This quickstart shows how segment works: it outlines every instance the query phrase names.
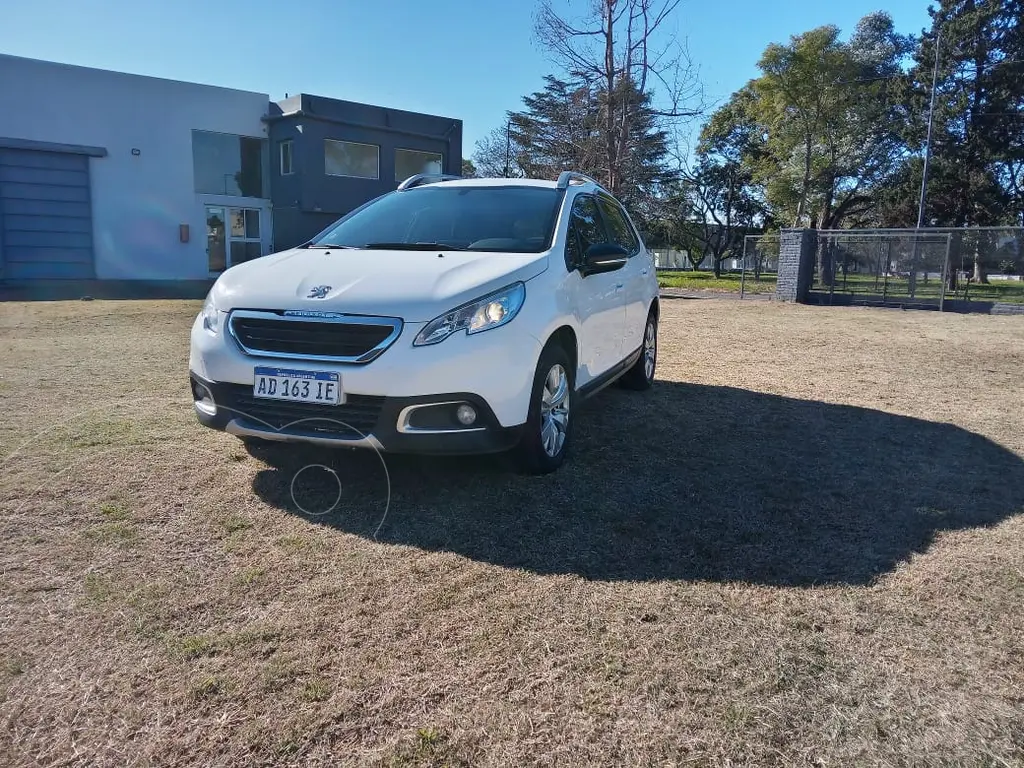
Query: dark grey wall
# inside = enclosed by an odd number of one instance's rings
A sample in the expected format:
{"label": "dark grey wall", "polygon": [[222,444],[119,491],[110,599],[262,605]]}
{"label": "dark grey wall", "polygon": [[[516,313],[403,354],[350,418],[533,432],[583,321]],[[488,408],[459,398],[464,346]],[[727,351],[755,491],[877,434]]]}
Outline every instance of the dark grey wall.
{"label": "dark grey wall", "polygon": [[[441,153],[444,160],[444,173],[461,174],[462,146],[462,121],[454,119],[300,94],[272,105],[269,118],[271,198],[273,205],[275,251],[291,247],[307,240],[341,216],[373,198],[395,189],[395,151],[399,148]],[[324,142],[327,138],[378,145],[379,149],[379,178],[375,180],[326,175],[325,171]],[[278,143],[289,139],[293,141],[293,175],[280,175]]]}
{"label": "dark grey wall", "polygon": [[817,242],[817,231],[812,229],[782,229],[776,291],[776,299],[783,301],[806,302],[813,276],[815,246]]}

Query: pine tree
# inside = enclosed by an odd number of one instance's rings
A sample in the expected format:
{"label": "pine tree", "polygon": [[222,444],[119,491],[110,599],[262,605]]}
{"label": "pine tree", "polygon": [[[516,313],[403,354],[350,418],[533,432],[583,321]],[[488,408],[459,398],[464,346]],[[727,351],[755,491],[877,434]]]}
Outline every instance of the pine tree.
{"label": "pine tree", "polygon": [[[916,65],[912,74],[917,86],[917,106],[922,118],[915,122],[910,145],[923,146],[925,116],[938,43],[938,71],[932,154],[933,161],[925,219],[941,225],[962,227],[1022,223],[1021,183],[1024,179],[1024,0],[942,0],[938,8],[931,8],[932,28],[924,32],[915,56]],[[984,281],[986,264],[975,257],[975,280]]]}
{"label": "pine tree", "polygon": [[[601,180],[609,177],[602,118],[608,98],[602,86],[580,78],[565,80],[549,75],[543,90],[524,97],[524,111],[510,113],[510,136],[514,163],[526,176],[536,178],[555,178],[563,170],[580,171]],[[622,111],[628,117],[623,128],[622,148],[613,177],[619,180],[617,187],[611,190],[633,212],[642,216],[659,183],[666,178],[667,137],[660,128],[648,95],[640,93],[628,79],[619,79],[613,99],[616,104],[629,106]]]}

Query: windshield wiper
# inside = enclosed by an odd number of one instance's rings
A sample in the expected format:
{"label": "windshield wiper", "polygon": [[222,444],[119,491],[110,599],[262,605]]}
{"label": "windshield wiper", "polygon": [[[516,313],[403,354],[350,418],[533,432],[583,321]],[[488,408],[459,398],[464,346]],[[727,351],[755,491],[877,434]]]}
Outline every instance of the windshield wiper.
{"label": "windshield wiper", "polygon": [[312,249],[314,248],[319,249],[357,249],[357,246],[343,245],[321,244],[311,244],[305,247]]}
{"label": "windshield wiper", "polygon": [[370,249],[409,250],[466,250],[466,248],[445,243],[431,242],[374,242],[366,244],[363,248]]}

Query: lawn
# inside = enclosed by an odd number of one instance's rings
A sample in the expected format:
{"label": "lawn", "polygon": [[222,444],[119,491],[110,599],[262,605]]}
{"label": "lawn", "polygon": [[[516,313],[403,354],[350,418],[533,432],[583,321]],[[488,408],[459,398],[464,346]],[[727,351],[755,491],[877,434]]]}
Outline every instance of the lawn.
{"label": "lawn", "polygon": [[517,477],[497,458],[433,459],[243,447],[235,438],[196,425],[187,389],[187,338],[197,302],[0,303],[0,753],[3,765],[113,764],[468,766],[546,765],[1021,765],[1024,759],[1024,386],[1024,318],[705,300],[664,300],[658,382],[646,395],[607,389],[578,412],[576,454],[562,472],[542,478]]}
{"label": "lawn", "polygon": [[[661,287],[695,292],[740,293],[741,275],[737,273],[724,273],[717,279],[711,271],[658,270],[658,279]],[[841,294],[880,296],[885,295],[895,300],[909,296],[909,282],[907,278],[895,277],[888,278],[850,273],[844,278],[842,274],[837,275],[834,293]],[[947,291],[946,298],[1017,303],[1024,303],[1024,282],[995,279],[986,284],[961,282],[955,291]],[[766,273],[757,281],[751,273],[747,273],[743,282],[744,293],[754,294],[774,293],[776,286],[776,274]],[[937,300],[941,286],[941,281],[934,278],[928,280],[918,279],[915,286],[915,296],[922,299]],[[829,286],[816,281],[812,289],[817,292],[829,293]]]}
{"label": "lawn", "polygon": [[[706,291],[728,293],[741,291],[741,275],[737,273],[723,273],[720,278],[716,278],[713,272],[668,270],[658,270],[658,279],[661,287],[678,288],[693,291]],[[747,273],[743,287],[745,293],[775,293],[776,277],[774,273],[762,275],[760,280],[755,280],[752,273]]]}
{"label": "lawn", "polygon": [[[834,292],[838,294],[845,293],[853,295],[887,296],[896,299],[909,296],[910,288],[909,278],[903,277],[888,277],[851,273],[845,276],[840,273],[836,277]],[[977,283],[961,281],[955,291],[946,291],[946,299],[1024,303],[1024,281],[992,279],[989,283]],[[937,300],[943,287],[942,281],[933,277],[927,280],[919,277],[914,286],[915,298]],[[829,286],[816,281],[812,289],[823,293],[829,293]]]}

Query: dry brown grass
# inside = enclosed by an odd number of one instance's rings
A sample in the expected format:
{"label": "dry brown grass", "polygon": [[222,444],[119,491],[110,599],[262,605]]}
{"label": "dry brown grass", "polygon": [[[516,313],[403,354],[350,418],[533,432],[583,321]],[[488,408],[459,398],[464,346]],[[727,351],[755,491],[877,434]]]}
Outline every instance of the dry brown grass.
{"label": "dry brown grass", "polygon": [[[1024,324],[1023,319],[673,299],[664,305],[659,384],[645,396],[609,389],[579,414],[576,456],[558,475],[520,478],[495,460],[388,458],[392,501],[383,525],[385,473],[374,455],[259,450],[195,424],[187,391],[187,332],[195,302],[0,304],[0,457],[10,456],[0,470],[0,762],[8,764],[678,765],[1019,765],[1024,763]],[[332,514],[310,518],[295,512],[288,490],[295,472],[311,459],[332,465],[344,485],[343,502]],[[329,505],[337,491],[330,477],[307,470],[296,485],[300,502],[312,509]]]}

